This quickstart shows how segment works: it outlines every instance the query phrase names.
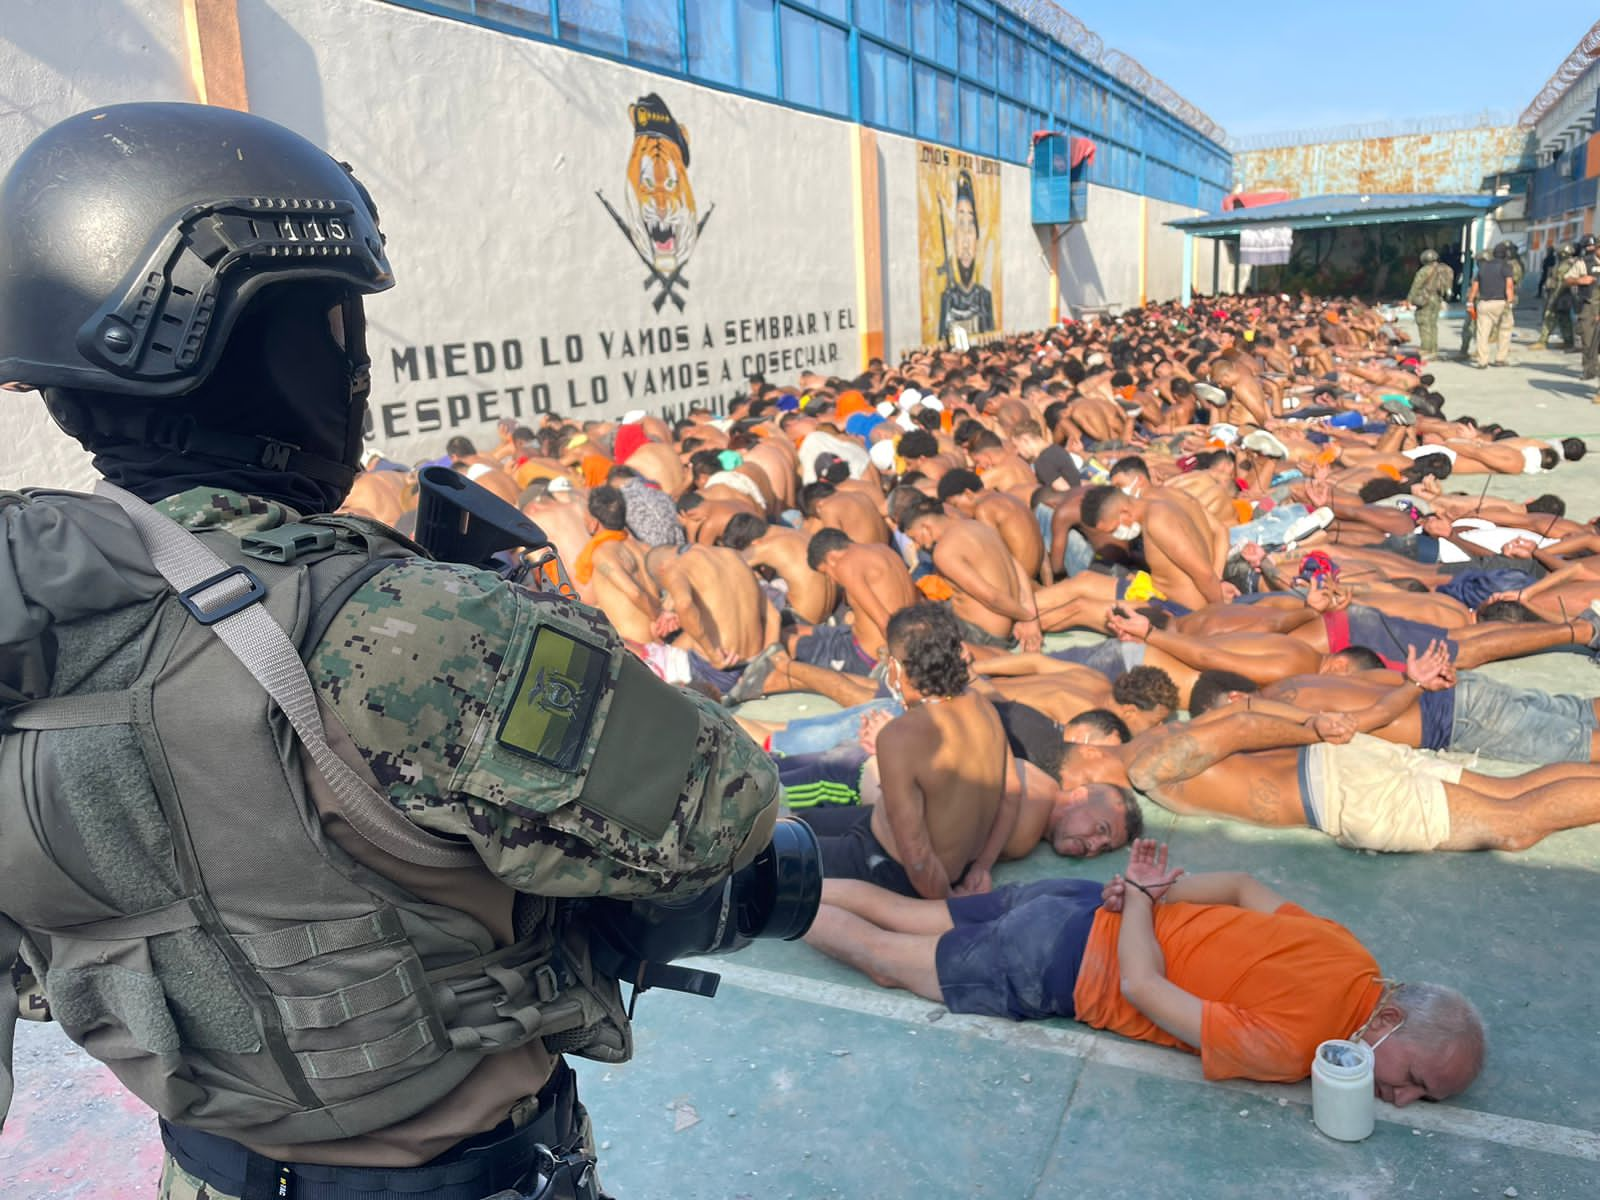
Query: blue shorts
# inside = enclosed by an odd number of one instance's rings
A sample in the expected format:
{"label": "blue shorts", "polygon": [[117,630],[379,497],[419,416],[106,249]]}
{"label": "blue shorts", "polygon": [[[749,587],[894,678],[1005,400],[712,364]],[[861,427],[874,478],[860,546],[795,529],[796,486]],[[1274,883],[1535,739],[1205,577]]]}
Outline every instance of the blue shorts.
{"label": "blue shorts", "polygon": [[944,1002],[950,1011],[1019,1019],[1075,1016],[1073,993],[1095,916],[1101,906],[1102,883],[1090,880],[1056,879],[999,888],[985,895],[952,898],[946,902],[955,927],[940,937],[936,947],[936,972]]}
{"label": "blue shorts", "polygon": [[877,661],[862,650],[850,625],[814,625],[811,632],[796,641],[794,655],[795,661],[837,672],[869,678],[877,666]]}
{"label": "blue shorts", "polygon": [[1567,762],[1587,763],[1597,725],[1593,699],[1510,686],[1466,670],[1458,676],[1450,744],[1452,750],[1475,752],[1510,762],[1539,765]]}
{"label": "blue shorts", "polygon": [[1425,750],[1447,750],[1452,746],[1456,701],[1456,688],[1450,687],[1435,691],[1424,691],[1417,697],[1421,723],[1421,734],[1418,748]]}
{"label": "blue shorts", "polygon": [[1452,661],[1458,656],[1459,646],[1443,627],[1388,615],[1377,609],[1361,605],[1351,605],[1348,610],[1349,645],[1366,647],[1390,662],[1405,663],[1408,646],[1414,646],[1420,654],[1432,640],[1441,640],[1445,645]]}
{"label": "blue shorts", "polygon": [[[1166,612],[1177,618],[1189,615],[1192,610],[1187,607],[1170,600],[1153,597],[1134,606],[1136,607],[1153,607]],[[1116,596],[1119,601],[1125,601],[1127,592],[1133,579],[1133,575],[1119,574],[1116,580]]]}
{"label": "blue shorts", "polygon": [[1124,642],[1108,639],[1092,645],[1071,647],[1057,651],[1046,651],[1046,656],[1057,661],[1084,666],[1100,673],[1113,683],[1134,667],[1143,664],[1145,645],[1141,642]]}
{"label": "blue shorts", "polygon": [[1053,541],[1053,523],[1055,512],[1054,506],[1048,503],[1042,503],[1035,506],[1033,510],[1036,523],[1040,531],[1046,553],[1050,551]]}

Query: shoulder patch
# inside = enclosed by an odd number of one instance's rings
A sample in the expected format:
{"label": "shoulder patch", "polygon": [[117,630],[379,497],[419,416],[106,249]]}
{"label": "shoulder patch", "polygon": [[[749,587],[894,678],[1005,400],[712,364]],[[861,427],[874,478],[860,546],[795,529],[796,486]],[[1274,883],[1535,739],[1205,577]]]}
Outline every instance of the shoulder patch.
{"label": "shoulder patch", "polygon": [[513,696],[496,734],[500,745],[567,773],[576,773],[586,746],[595,711],[607,688],[611,652],[554,627],[541,626],[537,631]]}

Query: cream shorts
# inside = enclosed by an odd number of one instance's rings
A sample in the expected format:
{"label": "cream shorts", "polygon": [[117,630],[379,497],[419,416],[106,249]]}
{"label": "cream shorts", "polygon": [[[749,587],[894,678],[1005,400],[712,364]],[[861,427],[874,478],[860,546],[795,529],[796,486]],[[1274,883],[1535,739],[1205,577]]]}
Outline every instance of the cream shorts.
{"label": "cream shorts", "polygon": [[1385,852],[1415,852],[1433,850],[1450,838],[1451,821],[1444,783],[1459,783],[1462,767],[1419,750],[1358,734],[1347,744],[1317,744],[1301,749],[1300,780],[1308,822],[1346,847]]}

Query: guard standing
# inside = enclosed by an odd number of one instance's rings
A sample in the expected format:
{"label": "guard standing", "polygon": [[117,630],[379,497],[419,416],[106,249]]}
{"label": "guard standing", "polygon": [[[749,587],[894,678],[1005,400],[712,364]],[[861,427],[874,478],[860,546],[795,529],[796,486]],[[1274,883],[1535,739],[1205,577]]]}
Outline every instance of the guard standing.
{"label": "guard standing", "polygon": [[1554,262],[1548,272],[1545,303],[1540,332],[1532,347],[1546,350],[1551,333],[1559,329],[1562,335],[1565,349],[1570,351],[1574,348],[1573,307],[1574,292],[1567,279],[1569,273],[1581,274],[1582,268],[1576,257],[1576,248],[1569,243],[1561,245],[1558,253],[1553,250]]}
{"label": "guard standing", "polygon": [[1511,345],[1515,286],[1508,244],[1503,242],[1495,248],[1490,258],[1482,264],[1469,289],[1469,304],[1476,310],[1477,340],[1475,364],[1481,370],[1492,363],[1498,366],[1506,365]]}
{"label": "guard standing", "polygon": [[1474,300],[1479,273],[1492,259],[1492,254],[1488,251],[1479,251],[1473,256],[1474,272],[1470,283],[1467,287],[1467,299],[1461,333],[1460,360],[1469,361],[1472,353],[1477,323],[1477,308]]}
{"label": "guard standing", "polygon": [[[41,388],[52,417],[91,452],[103,479],[94,496],[45,491],[0,496],[0,778],[0,979],[19,957],[63,1029],[162,1117],[162,1200],[595,1198],[593,1138],[564,1051],[620,1063],[633,1045],[619,989],[591,954],[594,898],[707,896],[771,842],[777,790],[773,766],[716,705],[655,680],[596,611],[471,567],[434,561],[379,523],[332,515],[356,477],[369,384],[362,297],[393,285],[375,205],[348,169],[293,132],[249,114],[196,105],[132,104],[83,113],[40,134],[0,184],[0,382]],[[0,1101],[8,1101],[15,1003],[0,1004]]]}
{"label": "guard standing", "polygon": [[1437,334],[1439,314],[1444,300],[1454,285],[1453,271],[1439,260],[1438,252],[1430,248],[1421,252],[1421,266],[1415,275],[1408,293],[1408,302],[1414,306],[1420,345],[1423,354],[1436,355],[1438,347]]}
{"label": "guard standing", "polygon": [[1582,379],[1600,378],[1600,286],[1600,256],[1596,250],[1596,238],[1592,235],[1587,235],[1578,241],[1579,273],[1569,276],[1569,284],[1574,288],[1574,300],[1578,309],[1578,336],[1582,357]]}
{"label": "guard standing", "polygon": [[1504,250],[1514,284],[1511,306],[1514,309],[1520,294],[1520,289],[1526,273],[1526,265],[1521,255],[1521,251],[1513,241],[1506,239],[1501,243],[1499,248]]}

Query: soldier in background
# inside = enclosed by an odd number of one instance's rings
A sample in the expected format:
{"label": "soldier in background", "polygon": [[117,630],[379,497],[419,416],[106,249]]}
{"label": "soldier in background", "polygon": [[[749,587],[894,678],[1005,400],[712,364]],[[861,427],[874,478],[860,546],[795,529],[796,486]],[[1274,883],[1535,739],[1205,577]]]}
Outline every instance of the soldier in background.
{"label": "soldier in background", "polygon": [[1504,249],[1514,286],[1513,295],[1509,306],[1514,309],[1520,296],[1520,289],[1526,273],[1526,266],[1521,255],[1521,251],[1512,240],[1506,239],[1496,249]]}
{"label": "soldier in background", "polygon": [[1515,298],[1515,277],[1507,242],[1496,246],[1490,259],[1481,265],[1469,289],[1469,302],[1476,310],[1477,340],[1475,364],[1480,370],[1492,365],[1502,366],[1507,364],[1510,349]]}
{"label": "soldier in background", "polygon": [[[1460,356],[1461,361],[1470,361],[1472,352],[1476,323],[1476,305],[1470,297],[1467,303],[1462,325]],[[1485,264],[1492,260],[1492,254],[1486,250],[1475,253],[1473,260],[1475,267],[1472,281],[1476,282],[1476,273],[1481,270]],[[1470,285],[1464,278],[1461,287],[1466,288]]]}
{"label": "soldier in background", "polygon": [[1596,251],[1596,238],[1592,235],[1587,235],[1579,241],[1577,259],[1580,265],[1577,274],[1569,274],[1567,281],[1574,290],[1574,299],[1578,307],[1578,335],[1583,357],[1581,378],[1590,379],[1600,376],[1600,366],[1597,362],[1597,340],[1600,336],[1600,287],[1595,286],[1600,277],[1600,257]]}
{"label": "soldier in background", "polygon": [[1452,303],[1459,301],[1466,283],[1466,267],[1461,244],[1452,242],[1446,245],[1440,253],[1441,261],[1454,272],[1456,282],[1447,300]]}
{"label": "soldier in background", "polygon": [[1454,286],[1454,274],[1449,267],[1439,261],[1438,253],[1430,248],[1421,252],[1421,268],[1415,274],[1406,300],[1415,307],[1415,317],[1422,353],[1435,355],[1438,349],[1437,330],[1439,313],[1445,298]]}
{"label": "soldier in background", "polygon": [[[1541,267],[1540,280],[1536,296],[1543,297],[1551,284],[1552,273],[1555,271],[1559,258],[1556,248],[1552,245],[1547,247],[1546,252],[1541,261]],[[1559,280],[1559,274],[1555,277]]]}
{"label": "soldier in background", "polygon": [[1573,320],[1574,289],[1568,284],[1567,275],[1582,273],[1582,263],[1577,260],[1575,247],[1569,243],[1561,246],[1558,254],[1552,249],[1553,265],[1548,269],[1544,312],[1539,334],[1532,347],[1536,349],[1547,349],[1550,335],[1558,326],[1562,335],[1565,349],[1569,351],[1575,347]]}

